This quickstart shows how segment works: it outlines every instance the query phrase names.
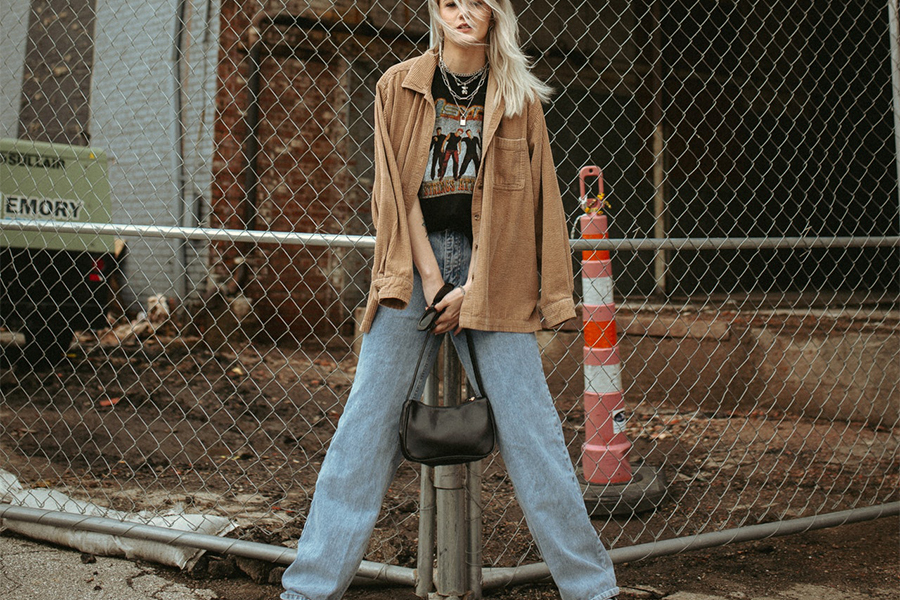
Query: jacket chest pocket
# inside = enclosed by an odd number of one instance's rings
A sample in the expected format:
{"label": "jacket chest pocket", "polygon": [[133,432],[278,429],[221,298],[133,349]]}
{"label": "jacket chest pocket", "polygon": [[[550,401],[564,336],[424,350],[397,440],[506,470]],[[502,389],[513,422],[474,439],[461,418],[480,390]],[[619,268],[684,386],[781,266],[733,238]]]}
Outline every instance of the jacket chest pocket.
{"label": "jacket chest pocket", "polygon": [[528,146],[525,138],[511,138],[495,137],[492,143],[494,159],[493,172],[485,173],[485,176],[493,180],[493,188],[499,190],[523,190],[525,185],[525,178],[529,176],[528,169]]}

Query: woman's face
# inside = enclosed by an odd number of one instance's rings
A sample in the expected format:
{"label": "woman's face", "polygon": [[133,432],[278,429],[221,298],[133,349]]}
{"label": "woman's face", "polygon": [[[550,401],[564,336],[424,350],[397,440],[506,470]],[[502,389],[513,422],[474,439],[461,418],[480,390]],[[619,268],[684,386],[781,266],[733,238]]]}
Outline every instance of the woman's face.
{"label": "woman's face", "polygon": [[484,43],[488,35],[492,12],[486,4],[477,0],[468,3],[467,8],[468,17],[460,9],[458,0],[439,0],[439,13],[444,22],[461,37],[473,43]]}

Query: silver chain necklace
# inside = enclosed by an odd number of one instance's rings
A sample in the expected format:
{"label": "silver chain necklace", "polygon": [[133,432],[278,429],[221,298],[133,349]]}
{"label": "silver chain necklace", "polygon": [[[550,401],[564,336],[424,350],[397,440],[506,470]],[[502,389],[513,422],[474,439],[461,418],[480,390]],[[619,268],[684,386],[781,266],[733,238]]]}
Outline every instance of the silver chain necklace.
{"label": "silver chain necklace", "polygon": [[[487,78],[488,66],[487,62],[481,70],[469,76],[469,80],[464,84],[460,83],[456,75],[448,70],[442,59],[441,59],[439,67],[444,82],[455,104],[461,107],[465,101],[465,106],[460,115],[459,124],[461,128],[466,125],[468,112],[474,100]],[[462,86],[463,96],[457,95],[452,87],[448,78],[448,72],[456,84]],[[472,83],[477,76],[478,78],[478,83],[475,89],[469,95],[468,90],[468,85]]]}
{"label": "silver chain necklace", "polygon": [[487,62],[482,68],[475,72],[466,74],[456,74],[449,69],[441,57],[440,62],[440,67],[445,83],[447,83],[447,74],[461,87],[462,95],[464,97],[469,97],[468,86],[474,82],[478,78],[483,75],[487,68]]}

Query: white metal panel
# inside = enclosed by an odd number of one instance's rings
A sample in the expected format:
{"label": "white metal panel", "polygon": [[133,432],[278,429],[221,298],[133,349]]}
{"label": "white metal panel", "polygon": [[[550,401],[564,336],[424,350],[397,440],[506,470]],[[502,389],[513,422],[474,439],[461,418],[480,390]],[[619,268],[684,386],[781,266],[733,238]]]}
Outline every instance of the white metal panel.
{"label": "white metal panel", "polygon": [[2,43],[0,43],[0,138],[12,138],[17,136],[27,33],[30,4],[28,0],[4,0],[3,8],[0,12],[0,32],[2,32]]}
{"label": "white metal panel", "polygon": [[[212,5],[208,15],[206,3],[192,3],[187,15],[191,34],[184,37],[189,45],[193,39],[202,46],[191,50],[183,70],[185,122],[195,124],[185,131],[184,153],[186,188],[185,199],[180,198],[178,182],[180,158],[175,138],[176,127],[174,49],[178,3],[174,0],[150,3],[139,0],[107,0],[98,2],[92,104],[92,129],[95,144],[108,150],[114,160],[109,172],[113,194],[113,222],[128,224],[172,226],[185,224],[178,206],[186,201],[187,214],[206,214],[205,208],[195,203],[208,203],[211,180],[213,100],[216,80],[215,63],[218,40],[218,2]],[[130,287],[141,301],[154,294],[178,295],[185,269],[180,252],[181,242],[172,240],[133,238],[128,240],[129,258],[126,268]],[[188,249],[189,278],[203,280],[205,263],[205,247]]]}

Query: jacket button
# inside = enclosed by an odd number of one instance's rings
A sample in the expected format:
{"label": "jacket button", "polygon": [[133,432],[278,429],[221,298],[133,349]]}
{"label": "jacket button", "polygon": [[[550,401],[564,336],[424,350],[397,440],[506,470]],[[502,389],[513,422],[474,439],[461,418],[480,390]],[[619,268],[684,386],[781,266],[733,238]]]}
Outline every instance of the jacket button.
{"label": "jacket button", "polygon": [[480,218],[480,214],[476,214],[473,216],[474,220],[479,220]]}
{"label": "jacket button", "polygon": [[477,185],[478,190],[479,189],[483,189],[483,181],[479,181]]}

